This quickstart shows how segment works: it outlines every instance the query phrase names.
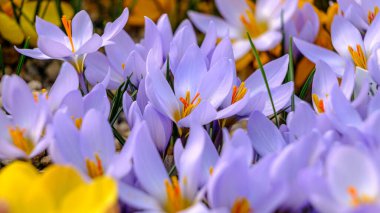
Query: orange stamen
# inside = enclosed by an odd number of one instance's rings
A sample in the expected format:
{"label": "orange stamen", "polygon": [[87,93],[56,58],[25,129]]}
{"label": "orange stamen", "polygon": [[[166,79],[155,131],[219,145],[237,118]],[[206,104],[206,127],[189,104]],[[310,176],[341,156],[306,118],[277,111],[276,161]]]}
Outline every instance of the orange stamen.
{"label": "orange stamen", "polygon": [[314,94],[312,94],[312,98],[314,102],[318,112],[320,113],[324,113],[325,112],[325,108],[324,104],[323,99],[319,99],[318,95]]}
{"label": "orange stamen", "polygon": [[251,208],[249,201],[245,198],[238,198],[240,199],[236,199],[231,210],[232,213],[250,213],[254,211]]}
{"label": "orange stamen", "polygon": [[86,166],[88,174],[91,178],[95,178],[103,175],[104,174],[104,170],[102,164],[102,162],[98,154],[95,154],[95,161],[93,161],[87,158],[85,161],[86,161]]}
{"label": "orange stamen", "polygon": [[247,92],[247,88],[245,86],[245,82],[243,82],[238,86],[240,87],[234,86],[233,87],[233,91],[231,100],[231,104],[233,104],[240,100],[245,96]]}
{"label": "orange stamen", "polygon": [[353,207],[356,207],[362,204],[369,204],[374,202],[375,201],[374,198],[364,194],[360,196],[355,187],[351,186],[350,185],[347,189],[347,193],[349,194],[350,198],[351,198],[350,203]]}
{"label": "orange stamen", "polygon": [[368,23],[371,24],[374,20],[379,12],[380,11],[378,6],[375,6],[374,11],[368,11],[368,17],[367,15],[368,21]]}
{"label": "orange stamen", "polygon": [[356,50],[354,50],[350,45],[348,48],[349,51],[353,61],[355,65],[366,70],[367,68],[367,60],[363,50],[361,46],[360,45],[356,45]]}
{"label": "orange stamen", "polygon": [[73,52],[75,52],[74,44],[73,42],[72,35],[72,31],[71,20],[67,20],[66,16],[64,14],[61,19],[67,35],[69,39],[71,45],[72,51]]}
{"label": "orange stamen", "polygon": [[[164,208],[168,213],[173,213],[178,212],[184,209],[185,209],[191,205],[191,202],[183,196],[182,192],[181,187],[176,176],[172,176],[171,179],[171,183],[167,178],[164,182],[166,190],[167,199]],[[186,178],[184,178],[183,185],[187,184]]]}
{"label": "orange stamen", "polygon": [[9,127],[8,130],[13,143],[16,147],[23,151],[28,155],[32,152],[34,148],[34,144],[33,143],[29,138],[25,137],[25,129],[21,129],[18,127],[12,128],[14,127]]}
{"label": "orange stamen", "polygon": [[193,109],[197,107],[201,101],[200,94],[198,91],[196,94],[193,98],[192,100],[190,96],[190,91],[187,91],[185,97],[186,98],[180,97],[179,99],[182,104],[183,104],[182,113],[179,117],[177,114],[179,114],[176,112],[174,117],[179,120],[180,119],[185,117],[191,113]]}

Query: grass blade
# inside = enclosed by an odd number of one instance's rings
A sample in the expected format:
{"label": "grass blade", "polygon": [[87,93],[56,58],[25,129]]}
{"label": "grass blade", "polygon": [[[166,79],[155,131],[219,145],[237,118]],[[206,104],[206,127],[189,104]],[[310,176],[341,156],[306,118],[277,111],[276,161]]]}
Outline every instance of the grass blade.
{"label": "grass blade", "polygon": [[61,1],[59,0],[55,0],[56,8],[58,15],[59,19],[60,18],[63,16],[63,12],[61,6]]}
{"label": "grass blade", "polygon": [[[21,55],[19,59],[18,66],[17,64],[16,74],[19,75],[20,75],[25,59],[25,55]],[[30,37],[27,37],[27,38],[24,44],[23,48],[25,49],[29,47],[29,43]]]}
{"label": "grass blade", "polygon": [[0,69],[3,75],[5,75],[5,67],[3,59],[2,49],[2,45],[0,43]]}
{"label": "grass blade", "polygon": [[304,99],[306,96],[308,89],[311,84],[315,71],[315,68],[313,68],[313,69],[309,75],[302,88],[299,96],[302,99]]}
{"label": "grass blade", "polygon": [[266,87],[271,103],[275,118],[276,125],[279,126],[278,116],[277,115],[277,111],[276,111],[272,96],[268,82],[263,66],[256,48],[252,41],[252,40],[248,32],[247,31],[247,35],[251,46],[251,48],[255,57],[257,61],[261,72],[265,83]]}
{"label": "grass blade", "polygon": [[[287,80],[288,82],[293,81],[294,83],[294,73],[293,50],[293,40],[292,35],[289,40],[289,67],[287,75]],[[295,109],[295,102],[294,87],[293,89],[293,93],[291,99],[291,110],[294,111]]]}
{"label": "grass blade", "polygon": [[119,142],[122,146],[123,144],[124,146],[125,140],[116,129],[112,126],[111,125],[113,133],[115,137]]}
{"label": "grass blade", "polygon": [[36,6],[33,18],[33,23],[35,23],[36,19],[37,15],[38,16],[40,9],[42,1],[43,0],[38,0]]}

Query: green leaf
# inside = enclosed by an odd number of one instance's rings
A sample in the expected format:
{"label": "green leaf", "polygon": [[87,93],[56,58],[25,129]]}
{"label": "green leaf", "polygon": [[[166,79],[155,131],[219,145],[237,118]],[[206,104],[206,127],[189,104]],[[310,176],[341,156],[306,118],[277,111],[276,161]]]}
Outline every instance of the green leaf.
{"label": "green leaf", "polygon": [[[16,74],[19,75],[20,75],[25,59],[25,55],[21,55],[19,59],[18,66],[17,64]],[[27,37],[27,38],[24,44],[23,48],[26,49],[29,47],[29,43],[30,37]]]}
{"label": "green leaf", "polygon": [[312,82],[313,77],[315,73],[315,68],[313,68],[313,69],[309,75],[302,88],[299,96],[302,99],[304,99],[306,96],[308,90]]}
{"label": "green leaf", "polygon": [[[287,75],[287,80],[288,82],[293,81],[294,83],[294,73],[293,50],[293,40],[292,35],[289,40],[289,67]],[[291,99],[291,110],[294,111],[295,109],[295,102],[294,91],[294,87],[293,89],[293,93]]]}
{"label": "green leaf", "polygon": [[263,77],[266,87],[271,103],[275,118],[276,125],[279,126],[278,116],[277,115],[277,111],[276,111],[272,96],[270,88],[268,82],[263,66],[256,48],[252,41],[250,34],[247,31],[247,34],[251,47],[253,53],[255,57],[258,62],[259,67]]}
{"label": "green leaf", "polygon": [[124,146],[125,140],[116,129],[112,126],[111,125],[113,133],[115,137],[119,142],[122,146],[123,144]]}

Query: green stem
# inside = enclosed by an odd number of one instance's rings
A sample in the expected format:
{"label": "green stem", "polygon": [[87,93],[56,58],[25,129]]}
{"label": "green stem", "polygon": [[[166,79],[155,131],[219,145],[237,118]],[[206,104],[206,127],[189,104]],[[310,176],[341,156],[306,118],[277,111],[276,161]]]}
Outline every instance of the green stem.
{"label": "green stem", "polygon": [[[18,66],[17,64],[16,74],[19,75],[20,75],[23,65],[25,61],[25,55],[21,55],[19,59]],[[30,37],[27,37],[27,38],[24,44],[23,48],[25,49],[29,47],[29,43]]]}
{"label": "green stem", "polygon": [[[293,53],[293,40],[292,35],[289,40],[289,69],[287,74],[287,78],[288,82],[293,81],[294,83],[294,70]],[[295,100],[294,89],[293,87],[293,91],[291,99],[291,110],[294,111],[295,109]]]}
{"label": "green stem", "polygon": [[273,100],[270,88],[268,82],[263,66],[256,48],[252,41],[250,34],[247,31],[247,35],[251,46],[251,48],[255,57],[258,62],[259,67],[263,77],[266,87],[270,100],[274,114],[275,118],[276,125],[279,126],[279,123],[277,114]]}
{"label": "green stem", "polygon": [[313,68],[313,69],[309,75],[302,88],[299,96],[302,100],[303,99],[305,98],[309,87],[311,83],[315,72],[315,68]]}

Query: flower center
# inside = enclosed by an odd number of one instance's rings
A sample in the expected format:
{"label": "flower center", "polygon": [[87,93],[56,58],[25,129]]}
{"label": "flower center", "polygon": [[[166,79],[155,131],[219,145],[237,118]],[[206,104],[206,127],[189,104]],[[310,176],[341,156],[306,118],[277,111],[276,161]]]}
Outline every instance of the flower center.
{"label": "flower center", "polygon": [[[173,213],[178,212],[187,208],[191,205],[191,202],[182,195],[181,187],[176,176],[172,176],[171,178],[171,182],[167,178],[164,182],[166,190],[167,199],[165,204],[164,207],[165,211],[169,213]],[[186,178],[184,178],[183,183],[185,186],[187,183]]]}
{"label": "flower center", "polygon": [[33,143],[30,139],[25,136],[25,132],[26,130],[18,127],[12,128],[14,127],[9,127],[8,130],[12,140],[13,144],[18,148],[23,151],[28,155],[32,152],[34,148],[34,144]]}
{"label": "flower center", "polygon": [[67,35],[69,39],[72,51],[74,54],[75,50],[74,45],[72,37],[72,31],[71,20],[68,20],[64,14],[61,19]]}
{"label": "flower center", "polygon": [[251,208],[249,201],[245,198],[238,198],[234,203],[232,209],[231,208],[231,213],[249,213],[254,211]]}
{"label": "flower center", "polygon": [[[191,95],[189,90],[188,92],[187,90],[185,98],[181,97],[179,99],[183,105],[182,112],[179,119],[178,120],[187,116],[198,106],[201,101],[200,94],[198,91],[195,96],[191,99]],[[178,115],[177,116],[178,118]]]}
{"label": "flower center", "polygon": [[318,95],[316,94],[312,94],[312,98],[317,108],[317,110],[319,113],[323,113],[325,112],[325,108],[323,99],[319,99]]}
{"label": "flower center", "polygon": [[349,186],[347,189],[347,193],[348,193],[351,199],[350,200],[350,204],[354,207],[356,207],[362,204],[367,204],[374,203],[376,199],[370,196],[365,194],[361,194],[361,195],[358,193],[356,188],[352,186]]}
{"label": "flower center", "polygon": [[[243,13],[240,17],[240,19],[246,29],[252,38],[257,38],[268,30],[268,24],[264,21],[257,20],[254,13],[255,13],[255,5],[254,3],[250,1],[246,1],[250,9],[246,10],[246,15],[245,17]],[[244,32],[244,37],[246,36]]]}
{"label": "flower center", "polygon": [[349,51],[352,59],[355,65],[366,70],[367,68],[367,60],[363,50],[361,46],[360,45],[356,45],[356,50],[354,50],[350,45],[348,48]]}
{"label": "flower center", "polygon": [[104,174],[104,170],[102,164],[102,162],[98,154],[95,154],[95,161],[93,161],[87,158],[86,161],[86,165],[88,174],[91,178],[95,178],[103,175]]}
{"label": "flower center", "polygon": [[44,95],[47,100],[48,98],[47,90],[45,89],[40,90],[42,91],[33,91],[33,96],[34,100],[36,103],[39,102],[39,97],[42,95]]}
{"label": "flower center", "polygon": [[368,14],[367,19],[368,17],[368,23],[371,24],[376,17],[379,12],[379,7],[377,6],[375,6],[374,11],[368,11]]}
{"label": "flower center", "polygon": [[233,91],[231,100],[231,104],[233,104],[240,100],[245,96],[247,92],[247,88],[245,86],[245,82],[242,82],[239,86],[238,88],[235,84],[235,86],[233,86]]}

